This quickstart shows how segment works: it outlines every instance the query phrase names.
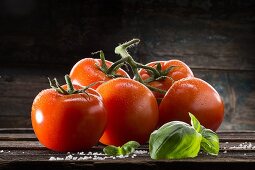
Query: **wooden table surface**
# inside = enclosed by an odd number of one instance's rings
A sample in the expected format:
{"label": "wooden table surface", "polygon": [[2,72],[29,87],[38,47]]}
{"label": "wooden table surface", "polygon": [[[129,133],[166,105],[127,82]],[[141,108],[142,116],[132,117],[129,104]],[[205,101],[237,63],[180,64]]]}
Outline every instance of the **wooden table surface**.
{"label": "wooden table surface", "polygon": [[[118,157],[112,158],[106,158],[102,151],[104,146],[100,145],[93,147],[90,151],[86,151],[77,153],[60,153],[49,150],[40,144],[34,134],[32,129],[26,128],[12,129],[6,128],[8,129],[0,129],[0,169],[17,169],[21,168],[38,169],[54,168],[55,169],[118,169],[122,168],[129,169],[187,169],[185,168],[194,169],[224,169],[237,168],[254,169],[255,165],[255,131],[247,131],[235,132],[231,131],[225,132],[218,132],[220,139],[220,152],[218,156],[211,156],[204,153],[200,152],[198,157],[191,159],[169,160],[153,160],[149,157],[148,150],[148,145],[143,145],[137,150],[135,154],[132,154],[125,158]],[[70,160],[65,160],[69,158]]]}

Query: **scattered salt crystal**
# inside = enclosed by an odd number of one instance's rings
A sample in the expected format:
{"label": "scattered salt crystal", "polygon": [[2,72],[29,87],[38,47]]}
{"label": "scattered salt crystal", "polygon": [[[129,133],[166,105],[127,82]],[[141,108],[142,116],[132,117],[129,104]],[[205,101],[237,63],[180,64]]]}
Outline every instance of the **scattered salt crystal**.
{"label": "scattered salt crystal", "polygon": [[92,159],[92,157],[90,156],[84,156],[83,159],[85,160]]}
{"label": "scattered salt crystal", "polygon": [[92,152],[88,152],[88,155],[92,155]]}
{"label": "scattered salt crystal", "polygon": [[255,146],[253,146],[252,149],[255,149]]}
{"label": "scattered salt crystal", "polygon": [[228,149],[226,148],[228,147],[223,147],[224,150]]}
{"label": "scattered salt crystal", "polygon": [[84,160],[84,158],[82,157],[80,157],[76,160]]}
{"label": "scattered salt crystal", "polygon": [[98,155],[98,153],[96,152],[94,152],[93,155]]}
{"label": "scattered salt crystal", "polygon": [[124,156],[122,155],[120,155],[115,157],[119,158],[124,158]]}
{"label": "scattered salt crystal", "polygon": [[230,142],[225,142],[227,144]]}
{"label": "scattered salt crystal", "polygon": [[252,147],[252,145],[250,141],[247,147],[247,149],[251,149]]}
{"label": "scattered salt crystal", "polygon": [[93,160],[105,160],[105,158],[101,157],[94,157]]}
{"label": "scattered salt crystal", "polygon": [[55,160],[57,159],[54,157],[50,157],[49,160],[52,160],[50,161]]}
{"label": "scattered salt crystal", "polygon": [[226,150],[222,153],[226,154],[227,152],[227,150]]}
{"label": "scattered salt crystal", "polygon": [[144,150],[137,150],[133,153],[138,154],[145,154],[149,152],[145,150]]}
{"label": "scattered salt crystal", "polygon": [[67,155],[69,156],[66,156],[65,160],[72,160],[73,156],[71,155]]}
{"label": "scattered salt crystal", "polygon": [[73,157],[73,160],[77,160],[78,157]]}
{"label": "scattered salt crystal", "polygon": [[1,150],[0,153],[3,153],[4,151],[5,150]]}
{"label": "scattered salt crystal", "polygon": [[246,153],[244,153],[244,156],[246,156]]}
{"label": "scattered salt crystal", "polygon": [[57,157],[56,160],[64,160],[64,158]]}
{"label": "scattered salt crystal", "polygon": [[79,155],[85,155],[85,153],[84,152],[80,152]]}

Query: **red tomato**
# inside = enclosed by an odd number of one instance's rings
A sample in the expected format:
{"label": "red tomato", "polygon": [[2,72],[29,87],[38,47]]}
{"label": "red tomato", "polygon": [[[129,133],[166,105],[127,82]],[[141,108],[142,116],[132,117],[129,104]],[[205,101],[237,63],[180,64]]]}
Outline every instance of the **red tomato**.
{"label": "red tomato", "polygon": [[32,121],[32,125],[35,133],[41,144],[52,150],[57,151],[65,152],[70,151],[77,151],[86,150],[97,144],[103,132],[107,122],[107,116],[106,111],[102,102],[102,98],[95,90],[91,89],[87,90],[88,95],[83,93],[67,95],[60,94],[53,89],[47,89],[40,92],[36,97],[33,103],[32,108],[31,117]]}
{"label": "red tomato", "polygon": [[[175,81],[179,80],[183,78],[189,77],[193,77],[194,76],[193,73],[189,67],[183,62],[179,60],[171,60],[167,61],[155,61],[147,64],[145,65],[150,66],[156,68],[156,64],[159,63],[161,64],[162,71],[164,71],[168,68],[172,66],[177,66],[171,70],[167,75],[167,76],[172,78],[173,79],[167,78],[163,79],[154,81],[149,83],[149,85],[166,91],[172,86],[173,83],[172,79]],[[145,69],[141,69],[139,72],[139,75],[140,73],[142,79],[145,80],[149,78],[150,76],[150,75]],[[152,91],[157,99],[165,97],[164,96],[164,94]]]}
{"label": "red tomato", "polygon": [[[113,78],[107,75],[102,71],[98,68],[98,66],[101,67],[102,61],[101,63],[101,59],[86,58],[79,61],[75,64],[71,70],[70,75],[70,77],[73,83],[76,84],[83,86],[87,86],[95,82],[102,81],[107,81]],[[115,73],[129,78],[129,76],[123,69],[119,68]],[[106,62],[107,67],[110,67],[113,63],[109,61],[105,60]],[[91,87],[91,88],[96,89],[102,82]]]}
{"label": "red tomato", "polygon": [[149,138],[150,134],[156,127],[158,120],[158,107],[156,99],[151,91],[147,87],[140,83],[134,80],[125,78],[118,78],[109,81],[99,86],[97,90],[101,95],[107,111],[108,115],[108,121],[107,126],[102,137],[101,136],[100,142],[107,145],[115,145],[119,146],[131,140],[134,140],[142,144],[146,142]]}
{"label": "red tomato", "polygon": [[212,130],[216,131],[219,127],[223,120],[224,114],[224,105],[222,100],[220,96],[216,90],[212,86],[206,82],[200,79],[196,78],[186,78],[175,82],[168,91],[160,104],[159,109],[159,126],[169,121],[178,120],[190,123],[190,119],[188,113],[189,112],[195,115],[202,125]]}

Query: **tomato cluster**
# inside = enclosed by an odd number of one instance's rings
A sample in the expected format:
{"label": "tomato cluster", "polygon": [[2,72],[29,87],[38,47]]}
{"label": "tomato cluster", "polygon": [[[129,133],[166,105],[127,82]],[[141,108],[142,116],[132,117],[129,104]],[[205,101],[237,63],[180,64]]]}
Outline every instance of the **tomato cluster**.
{"label": "tomato cluster", "polygon": [[[55,86],[50,80],[51,89],[44,90],[38,94],[33,103],[31,115],[32,119],[32,125],[36,135],[40,142],[48,148],[57,151],[75,151],[88,149],[100,142],[107,145],[121,145],[132,139],[141,143],[145,143],[153,130],[167,122],[178,120],[189,123],[189,112],[193,113],[198,119],[202,125],[215,131],[219,128],[224,116],[224,107],[223,102],[220,96],[214,88],[206,82],[198,78],[195,78],[190,68],[183,62],[179,60],[159,61],[155,61],[144,65],[133,60],[126,49],[140,41],[135,39],[118,46],[114,51],[123,58],[114,63],[105,59],[103,54],[100,50],[100,59],[86,58],[79,61],[71,68],[70,76],[65,76],[67,85],[60,86],[55,78]],[[129,64],[134,74],[134,78],[130,78],[127,72],[120,68],[124,64]]]}

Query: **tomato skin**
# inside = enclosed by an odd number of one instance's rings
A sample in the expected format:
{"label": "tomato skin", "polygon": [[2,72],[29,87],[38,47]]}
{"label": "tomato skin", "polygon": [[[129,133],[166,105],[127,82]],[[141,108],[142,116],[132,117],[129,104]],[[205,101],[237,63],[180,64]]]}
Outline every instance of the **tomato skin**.
{"label": "tomato skin", "polygon": [[[154,61],[147,64],[145,65],[150,66],[156,68],[156,64],[159,63],[161,64],[161,67],[163,71],[170,67],[171,66],[178,66],[174,68],[166,75],[170,77],[175,81],[177,81],[183,78],[190,77],[194,77],[193,73],[189,67],[183,62],[179,60],[170,60],[168,61]],[[166,91],[172,86],[173,82],[171,79],[167,78],[163,79],[165,80],[157,80],[149,83],[149,85]],[[149,73],[144,69],[142,69],[139,71],[139,75],[140,73],[142,79],[145,80],[150,77]],[[163,98],[164,96],[164,94],[156,92],[153,92],[156,98]]]}
{"label": "tomato skin", "polygon": [[[107,81],[111,79],[113,79],[112,78],[108,76],[97,67],[97,65],[100,66],[102,65],[101,59],[85,58],[83,59],[82,59],[75,64],[71,70],[70,75],[70,77],[72,81],[72,83],[82,86],[87,86],[95,82],[102,81]],[[129,76],[123,69],[119,68],[116,72],[116,74],[122,75],[122,76],[130,78]],[[105,60],[106,62],[107,67],[110,67],[113,63],[109,61]],[[101,82],[97,84],[91,87],[91,88],[95,89],[103,82]]]}
{"label": "tomato skin", "polygon": [[118,79],[111,80],[99,86],[97,90],[101,95],[107,111],[108,115],[108,123],[103,135],[100,140],[101,143],[108,145],[115,145],[119,146],[131,140],[135,140],[141,144],[146,142],[149,138],[150,134],[156,127],[158,120],[158,107],[156,99],[151,91],[147,87],[140,83],[134,80],[125,78],[116,78]]}
{"label": "tomato skin", "polygon": [[59,94],[59,93],[52,89],[47,89],[40,92],[36,97],[33,103],[32,108],[31,115],[32,125],[35,133],[37,137],[41,144],[52,150],[61,152],[86,150],[90,148],[96,144],[101,136],[103,132],[107,122],[107,114],[103,104],[101,96],[93,89],[89,89],[86,91],[89,95],[83,93],[78,94],[66,95]]}
{"label": "tomato skin", "polygon": [[222,100],[220,96],[216,90],[212,86],[206,82],[198,78],[185,78],[175,82],[168,91],[160,104],[159,109],[159,126],[169,121],[178,120],[190,123],[190,119],[188,113],[189,112],[195,115],[202,125],[214,131],[218,129],[223,120],[224,114],[224,105]]}

